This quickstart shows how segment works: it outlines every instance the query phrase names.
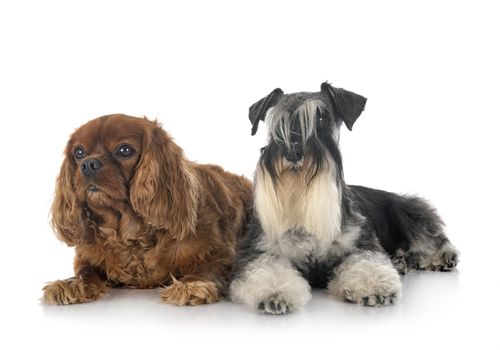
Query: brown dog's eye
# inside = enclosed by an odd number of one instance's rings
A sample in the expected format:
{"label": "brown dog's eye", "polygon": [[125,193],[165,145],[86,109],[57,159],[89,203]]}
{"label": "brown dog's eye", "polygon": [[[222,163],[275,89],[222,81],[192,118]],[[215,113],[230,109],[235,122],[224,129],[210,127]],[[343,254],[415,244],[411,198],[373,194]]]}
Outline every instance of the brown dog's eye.
{"label": "brown dog's eye", "polygon": [[76,159],[80,159],[84,158],[85,154],[84,150],[80,147],[78,147],[74,150],[74,154]]}
{"label": "brown dog's eye", "polygon": [[128,157],[132,155],[135,151],[133,148],[128,145],[123,145],[119,146],[115,154],[121,157]]}

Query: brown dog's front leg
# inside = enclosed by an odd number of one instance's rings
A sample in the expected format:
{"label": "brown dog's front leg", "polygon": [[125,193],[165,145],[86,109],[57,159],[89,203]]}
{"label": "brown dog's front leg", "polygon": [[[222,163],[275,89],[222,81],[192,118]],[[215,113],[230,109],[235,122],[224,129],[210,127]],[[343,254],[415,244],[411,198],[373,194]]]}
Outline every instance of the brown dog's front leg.
{"label": "brown dog's front leg", "polygon": [[227,282],[227,276],[230,270],[219,263],[221,262],[212,261],[214,262],[208,262],[199,267],[196,271],[191,271],[177,279],[172,276],[172,283],[161,292],[161,301],[168,303],[182,306],[187,305],[196,305],[213,303],[222,298],[222,292]]}
{"label": "brown dog's front leg", "polygon": [[81,265],[77,262],[75,266],[77,276],[63,280],[57,280],[48,284],[43,287],[43,295],[42,300],[49,304],[66,305],[70,304],[83,303],[93,301],[99,298],[105,294],[107,290],[106,279],[102,277],[98,270],[89,265],[77,266]]}

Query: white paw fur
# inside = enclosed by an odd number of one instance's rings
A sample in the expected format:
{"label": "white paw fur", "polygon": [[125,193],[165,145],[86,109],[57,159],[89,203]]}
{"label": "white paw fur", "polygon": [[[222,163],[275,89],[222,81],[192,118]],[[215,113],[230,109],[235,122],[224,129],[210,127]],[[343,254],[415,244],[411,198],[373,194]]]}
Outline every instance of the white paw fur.
{"label": "white paw fur", "polygon": [[359,304],[369,306],[380,306],[392,304],[397,299],[401,296],[401,281],[397,271],[393,266],[388,257],[380,253],[368,251],[353,254],[346,258],[335,270],[335,277],[328,283],[328,289],[331,294],[339,298]]}
{"label": "white paw fur", "polygon": [[230,284],[230,296],[232,301],[244,303],[265,313],[276,314],[291,312],[300,309],[310,300],[311,296],[310,287],[308,283],[290,263],[288,260],[267,255],[263,255],[249,264],[241,275]]}

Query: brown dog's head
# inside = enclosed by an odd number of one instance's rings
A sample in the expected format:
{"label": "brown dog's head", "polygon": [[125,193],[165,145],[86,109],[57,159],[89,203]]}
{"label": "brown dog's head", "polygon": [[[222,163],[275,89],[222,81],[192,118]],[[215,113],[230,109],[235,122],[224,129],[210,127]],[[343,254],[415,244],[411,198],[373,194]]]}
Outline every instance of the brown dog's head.
{"label": "brown dog's head", "polygon": [[64,160],[56,184],[55,198],[52,207],[52,225],[59,238],[68,244],[73,245],[92,239],[89,227],[114,226],[115,230],[123,229],[124,222],[137,221],[161,229],[167,229],[175,236],[182,236],[194,227],[195,216],[193,183],[182,151],[156,121],[116,114],[100,117],[83,125],[72,134],[66,147]]}

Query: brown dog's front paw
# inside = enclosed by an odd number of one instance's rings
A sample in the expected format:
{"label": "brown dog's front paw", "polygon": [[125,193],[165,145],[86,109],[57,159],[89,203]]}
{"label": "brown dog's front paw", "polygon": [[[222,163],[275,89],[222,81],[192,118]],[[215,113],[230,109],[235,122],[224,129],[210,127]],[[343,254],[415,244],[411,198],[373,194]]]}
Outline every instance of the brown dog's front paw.
{"label": "brown dog's front paw", "polygon": [[195,281],[182,282],[174,279],[172,284],[163,290],[161,294],[161,300],[167,303],[173,304],[181,306],[207,304],[217,301],[220,297],[218,289],[214,282]]}
{"label": "brown dog's front paw", "polygon": [[64,305],[88,302],[95,300],[105,294],[105,289],[92,284],[86,284],[74,277],[64,280],[58,280],[48,284],[43,287],[43,295],[42,300],[49,304]]}

